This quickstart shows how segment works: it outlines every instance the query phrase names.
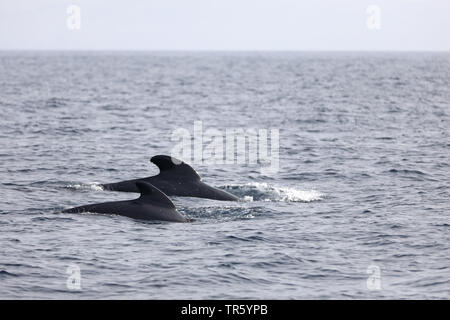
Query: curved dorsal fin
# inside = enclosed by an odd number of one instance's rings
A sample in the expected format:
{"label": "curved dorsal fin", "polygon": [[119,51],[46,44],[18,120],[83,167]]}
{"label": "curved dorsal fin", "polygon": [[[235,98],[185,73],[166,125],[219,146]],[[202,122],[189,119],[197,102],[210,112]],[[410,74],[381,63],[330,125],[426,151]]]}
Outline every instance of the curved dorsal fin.
{"label": "curved dorsal fin", "polygon": [[138,199],[144,202],[153,204],[154,205],[169,208],[175,208],[175,206],[171,200],[161,191],[149,183],[141,181],[136,181],[136,185],[141,195]]}
{"label": "curved dorsal fin", "polygon": [[191,167],[187,164],[182,161],[167,155],[157,155],[152,157],[150,161],[156,165],[160,169],[160,173],[168,178],[175,178],[173,179],[180,178],[190,180],[201,180],[201,179],[197,172]]}

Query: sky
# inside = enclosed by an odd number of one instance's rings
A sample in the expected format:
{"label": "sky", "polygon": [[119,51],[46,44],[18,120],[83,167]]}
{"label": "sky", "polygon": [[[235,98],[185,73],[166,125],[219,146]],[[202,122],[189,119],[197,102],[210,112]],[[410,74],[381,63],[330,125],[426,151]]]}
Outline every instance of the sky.
{"label": "sky", "polygon": [[0,50],[206,50],[323,51],[450,51],[450,0],[234,0],[20,0],[0,0]]}

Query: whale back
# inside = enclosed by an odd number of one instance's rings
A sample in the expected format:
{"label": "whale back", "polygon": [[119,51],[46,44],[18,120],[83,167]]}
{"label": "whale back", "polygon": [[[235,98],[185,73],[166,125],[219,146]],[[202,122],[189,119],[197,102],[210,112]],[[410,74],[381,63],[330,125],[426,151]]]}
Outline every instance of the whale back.
{"label": "whale back", "polygon": [[136,185],[141,195],[138,200],[143,203],[161,207],[175,209],[175,205],[173,203],[164,193],[154,186],[149,183],[142,181],[136,181]]}
{"label": "whale back", "polygon": [[158,176],[164,177],[166,179],[182,180],[199,181],[202,179],[195,170],[190,166],[182,161],[172,157],[165,155],[159,155],[152,157],[150,161],[156,165],[160,169],[160,173]]}

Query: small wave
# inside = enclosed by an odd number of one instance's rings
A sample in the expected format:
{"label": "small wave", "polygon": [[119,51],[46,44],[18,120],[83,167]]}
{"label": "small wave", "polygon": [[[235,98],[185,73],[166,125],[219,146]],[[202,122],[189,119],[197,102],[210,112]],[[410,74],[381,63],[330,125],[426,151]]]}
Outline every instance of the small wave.
{"label": "small wave", "polygon": [[399,174],[412,174],[421,175],[425,175],[425,173],[419,170],[415,170],[401,169],[394,169],[396,168],[389,170],[390,173]]}
{"label": "small wave", "polygon": [[223,187],[227,190],[246,201],[270,201],[293,202],[308,202],[321,200],[323,198],[323,194],[315,190],[304,190],[288,187],[280,187],[272,186],[266,183],[251,182],[243,185],[231,185]]}
{"label": "small wave", "polygon": [[0,277],[16,277],[19,275],[12,273],[8,272],[5,270],[0,270]]}
{"label": "small wave", "polygon": [[91,182],[86,184],[80,183],[70,184],[66,185],[66,188],[78,190],[85,190],[102,191],[104,190],[103,186],[100,183],[96,182]]}
{"label": "small wave", "polygon": [[212,207],[199,207],[194,209],[190,208],[183,208],[182,212],[187,216],[188,216],[191,222],[195,222],[199,219],[206,220],[212,220],[216,221],[245,220],[253,219],[257,216],[260,216],[270,214],[267,209],[268,208],[258,207],[243,208],[241,207],[229,207],[231,206],[221,207],[214,206]]}
{"label": "small wave", "polygon": [[54,97],[51,98],[46,100],[45,103],[46,106],[52,108],[56,108],[63,107],[67,105],[65,101],[65,99],[58,98]]}
{"label": "small wave", "polygon": [[31,219],[32,221],[37,222],[52,221],[69,222],[73,221],[75,220],[71,218],[59,217],[36,217]]}

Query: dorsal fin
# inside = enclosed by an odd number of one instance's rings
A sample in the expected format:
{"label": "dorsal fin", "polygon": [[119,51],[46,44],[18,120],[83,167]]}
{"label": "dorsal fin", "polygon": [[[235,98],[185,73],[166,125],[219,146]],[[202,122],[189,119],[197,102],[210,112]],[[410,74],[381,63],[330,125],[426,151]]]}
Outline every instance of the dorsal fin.
{"label": "dorsal fin", "polygon": [[146,182],[140,181],[136,181],[136,185],[141,195],[138,199],[144,202],[154,204],[154,205],[169,208],[175,208],[175,206],[171,200],[161,191],[151,184]]}
{"label": "dorsal fin", "polygon": [[190,180],[201,180],[201,179],[197,172],[191,167],[187,164],[182,161],[167,155],[157,155],[152,157],[150,161],[156,165],[160,170],[160,174],[165,176],[168,178],[173,178],[175,179],[180,178]]}

